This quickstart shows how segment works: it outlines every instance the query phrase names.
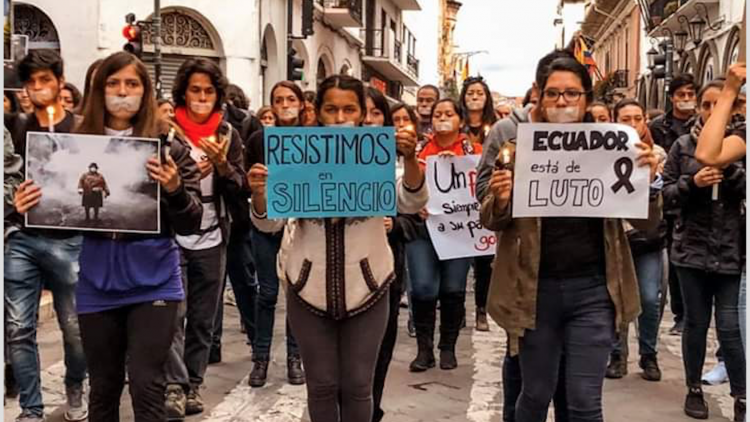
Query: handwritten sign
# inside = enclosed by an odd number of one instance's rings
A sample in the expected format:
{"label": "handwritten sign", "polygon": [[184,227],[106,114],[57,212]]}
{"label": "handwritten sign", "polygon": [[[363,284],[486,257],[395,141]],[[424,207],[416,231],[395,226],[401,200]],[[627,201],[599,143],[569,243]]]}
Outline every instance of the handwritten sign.
{"label": "handwritten sign", "polygon": [[396,151],[394,128],[352,128],[330,127],[286,128],[265,128],[265,161],[269,171],[267,196],[269,218],[314,218],[392,216],[396,214],[397,196],[395,174]]}
{"label": "handwritten sign", "polygon": [[513,217],[587,217],[610,218],[647,218],[649,197],[649,168],[637,166],[636,158],[639,150],[635,146],[640,140],[635,130],[628,126],[616,124],[544,124],[520,124],[516,145],[516,160],[514,170]]}
{"label": "handwritten sign", "polygon": [[481,206],[475,196],[476,168],[481,156],[475,155],[456,157],[442,157],[432,156],[428,158],[426,175],[430,197],[427,207],[430,215],[426,223],[432,241],[440,260],[490,255],[495,254],[496,237],[494,233],[483,228],[480,219]]}

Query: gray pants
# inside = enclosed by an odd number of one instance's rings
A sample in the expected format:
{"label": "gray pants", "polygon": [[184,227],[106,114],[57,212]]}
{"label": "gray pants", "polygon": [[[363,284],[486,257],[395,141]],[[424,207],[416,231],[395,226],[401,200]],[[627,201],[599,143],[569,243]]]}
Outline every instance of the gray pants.
{"label": "gray pants", "polygon": [[185,299],[178,308],[176,323],[177,327],[165,367],[167,384],[179,384],[186,388],[196,389],[201,386],[208,363],[208,358],[212,340],[213,324],[221,297],[226,265],[226,244],[209,249],[196,251],[182,249],[182,263],[183,283],[185,287]]}
{"label": "gray pants", "polygon": [[311,422],[366,422],[372,420],[373,406],[373,386],[374,374],[381,343],[386,330],[389,312],[389,302],[387,293],[372,308],[354,317],[339,321],[318,316],[307,310],[294,293],[288,292],[287,297],[287,311],[289,322],[300,348],[301,357],[305,368],[308,394],[308,406]]}

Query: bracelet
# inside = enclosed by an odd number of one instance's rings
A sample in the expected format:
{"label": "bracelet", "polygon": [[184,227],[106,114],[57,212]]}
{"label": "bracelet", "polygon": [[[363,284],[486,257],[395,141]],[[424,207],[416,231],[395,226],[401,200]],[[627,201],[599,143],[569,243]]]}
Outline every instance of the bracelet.
{"label": "bracelet", "polygon": [[426,181],[426,177],[424,175],[423,177],[420,184],[415,188],[411,188],[404,180],[403,185],[405,190],[410,193],[416,193],[420,191],[423,187]]}

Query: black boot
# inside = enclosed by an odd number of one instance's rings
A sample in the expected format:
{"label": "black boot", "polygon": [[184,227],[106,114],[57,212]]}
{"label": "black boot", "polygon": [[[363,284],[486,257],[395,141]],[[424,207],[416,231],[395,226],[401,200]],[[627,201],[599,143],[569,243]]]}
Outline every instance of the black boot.
{"label": "black boot", "polygon": [[455,347],[463,321],[465,317],[465,292],[442,295],[440,299],[442,304],[440,322],[440,332],[441,334],[439,346],[440,352],[440,368],[446,370],[455,369],[457,366],[457,361],[455,355]]}
{"label": "black boot", "polygon": [[413,298],[412,302],[418,349],[417,357],[410,363],[410,372],[423,372],[435,366],[434,347],[434,336],[436,312],[436,300],[432,300],[424,301]]}

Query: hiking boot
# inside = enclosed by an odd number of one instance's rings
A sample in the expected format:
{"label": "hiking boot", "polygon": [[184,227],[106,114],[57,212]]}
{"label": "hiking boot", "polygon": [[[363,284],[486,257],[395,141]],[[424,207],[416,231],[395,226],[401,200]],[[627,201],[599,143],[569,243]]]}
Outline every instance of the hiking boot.
{"label": "hiking boot", "polygon": [[488,332],[489,328],[487,317],[486,308],[476,308],[476,323],[475,328],[477,331]]}
{"label": "hiking boot", "polygon": [[262,387],[266,384],[268,367],[269,365],[269,361],[266,357],[266,359],[258,359],[254,360],[254,365],[249,376],[249,380],[248,382],[249,386],[256,388],[258,387]]}
{"label": "hiking boot", "polygon": [[443,370],[451,370],[457,368],[457,362],[454,350],[447,349],[445,350],[441,350],[440,355],[440,368]]}
{"label": "hiking boot", "polygon": [[222,359],[221,346],[217,347],[211,347],[209,354],[208,364],[210,365],[215,364],[222,362]]}
{"label": "hiking boot", "polygon": [[45,420],[44,416],[35,414],[27,410],[23,410],[23,411],[20,415],[16,417],[15,422],[44,422]]}
{"label": "hiking boot", "polygon": [[641,375],[642,378],[648,381],[660,381],[662,376],[658,363],[657,357],[654,353],[653,355],[642,355],[639,362],[640,368],[644,370]]}
{"label": "hiking boot", "polygon": [[610,355],[610,361],[607,367],[605,377],[611,379],[620,379],[627,375],[627,361],[619,354],[614,353]]}
{"label": "hiking boot", "polygon": [[696,419],[708,419],[708,407],[703,397],[703,393],[701,388],[690,388],[685,400],[684,411],[686,415]]}
{"label": "hiking boot", "polygon": [[167,421],[181,421],[185,419],[186,399],[182,386],[175,384],[169,384],[166,389],[166,397],[165,404],[167,415]]}
{"label": "hiking boot", "polygon": [[729,381],[728,373],[724,361],[720,361],[712,370],[702,376],[702,383],[705,385],[710,385],[715,386],[723,384]]}
{"label": "hiking boot", "polygon": [[682,320],[675,322],[675,323],[671,329],[670,328],[669,334],[673,336],[680,336],[684,330],[684,320]]}
{"label": "hiking boot", "polygon": [[736,397],[734,405],[734,422],[745,422],[746,408],[746,396]]}
{"label": "hiking boot", "polygon": [[198,390],[199,386],[191,387],[191,388],[186,397],[185,415],[188,416],[199,414],[204,411],[204,406],[202,398]]}
{"label": "hiking boot", "polygon": [[292,385],[301,385],[305,384],[305,374],[302,368],[302,364],[300,356],[296,355],[290,355],[287,360],[288,378],[288,382]]}
{"label": "hiking boot", "polygon": [[85,396],[83,383],[71,386],[66,386],[66,395],[68,408],[64,414],[64,419],[69,422],[75,422],[82,421],[88,418],[88,407]]}

